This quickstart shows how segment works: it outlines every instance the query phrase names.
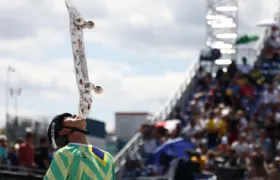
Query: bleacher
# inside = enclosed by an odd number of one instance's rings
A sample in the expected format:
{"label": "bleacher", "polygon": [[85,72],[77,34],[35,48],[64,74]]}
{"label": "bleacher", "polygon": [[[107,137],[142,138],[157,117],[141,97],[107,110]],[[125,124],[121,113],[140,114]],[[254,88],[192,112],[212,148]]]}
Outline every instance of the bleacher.
{"label": "bleacher", "polygon": [[[186,73],[186,79],[181,85],[178,90],[172,98],[167,102],[162,110],[158,113],[156,115],[153,121],[154,125],[155,124],[160,121],[165,120],[172,119],[175,117],[172,117],[177,109],[183,109],[185,114],[190,116],[187,111],[190,107],[190,102],[196,92],[202,92],[200,87],[197,86],[198,78],[197,74],[199,67],[199,62],[192,66]],[[269,27],[261,39],[256,45],[255,49],[256,55],[255,59],[253,61],[261,72],[264,77],[267,84],[272,83],[270,82],[276,74],[279,74],[279,66],[278,62],[271,62],[271,57],[268,58],[267,55],[268,48],[266,45],[267,40],[270,36],[271,32]],[[143,134],[139,131],[125,146],[116,156],[115,159],[117,179],[123,179],[127,173],[126,170],[125,165],[130,157],[141,153],[143,145]],[[254,100],[249,104],[247,98],[241,97],[240,101],[242,107],[249,112],[248,116],[252,117],[254,112],[258,111],[259,104],[263,94],[264,90],[262,89],[261,90],[254,88]],[[138,179],[166,179],[169,177],[157,177],[138,177]],[[209,99],[208,94],[204,94],[200,100],[205,99]],[[222,168],[218,168],[220,169],[216,173],[223,174]],[[203,92],[206,92],[210,89],[208,89]],[[266,88],[266,86],[262,86],[262,87]]]}
{"label": "bleacher", "polygon": [[[199,85],[198,71],[200,67],[199,61],[191,66],[186,72],[186,79],[182,82],[174,96],[172,96],[164,106],[163,109],[156,113],[152,122],[155,128],[157,124],[163,120],[181,119],[178,115],[178,111],[182,111],[188,118],[187,124],[191,122],[195,117],[192,117],[192,101],[195,99],[199,101],[203,104],[207,104],[207,101],[211,101],[216,102],[223,98],[219,95],[216,94],[217,89],[221,90],[221,87],[214,87],[217,83],[216,77],[212,76],[210,82],[206,88]],[[261,81],[260,85],[259,83],[249,82],[254,85],[254,90],[253,100],[246,97],[241,96],[238,102],[240,102],[236,109],[240,108],[246,111],[246,115],[252,119],[257,111],[263,118],[273,110],[273,108],[263,105],[263,96],[269,89],[269,85],[276,83],[280,84],[280,78],[274,80],[276,76],[279,74],[280,58],[272,55],[276,53],[280,53],[278,49],[271,48],[267,42],[271,35],[270,27],[268,28],[261,39],[255,46],[256,56],[253,61],[257,66],[256,70],[260,71],[263,79],[257,79]],[[136,180],[163,180],[170,179],[169,173],[159,176],[154,173],[153,174],[154,168],[146,167],[143,168],[139,171],[133,171],[134,174],[128,173],[128,169],[125,167],[130,159],[134,157],[141,156],[138,160],[142,161],[146,160],[143,156],[143,146],[145,139],[145,133],[138,131],[124,147],[114,158],[117,179]],[[45,171],[8,166],[0,166],[0,177],[4,177],[8,180],[19,179],[42,179],[43,175]],[[234,178],[239,179],[233,175],[243,176],[244,172],[243,168],[227,168],[223,166],[217,166],[217,168],[211,173],[204,171],[197,179],[201,178],[206,179],[214,178],[223,179],[227,175],[227,179]],[[235,91],[230,86],[223,90],[224,94],[231,96]],[[230,102],[228,106],[232,107],[236,105],[232,105],[232,100],[229,100]],[[275,134],[269,134],[270,138],[274,138]],[[207,138],[207,134],[203,133],[203,138]],[[278,140],[280,136],[276,133],[276,140]],[[192,142],[189,137],[185,137],[188,141]],[[267,127],[266,131],[269,131],[270,126]],[[276,141],[273,148],[276,149]],[[250,172],[246,175],[250,176]]]}

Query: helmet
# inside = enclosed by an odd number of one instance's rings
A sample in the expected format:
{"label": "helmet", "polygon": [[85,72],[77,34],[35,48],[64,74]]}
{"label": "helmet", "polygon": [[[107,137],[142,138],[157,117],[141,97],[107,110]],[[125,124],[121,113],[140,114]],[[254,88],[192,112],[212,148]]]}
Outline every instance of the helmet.
{"label": "helmet", "polygon": [[[58,149],[68,144],[68,141],[67,136],[71,134],[72,132],[76,131],[80,132],[84,134],[89,134],[88,131],[84,130],[79,130],[81,129],[71,127],[63,126],[63,122],[65,118],[73,116],[69,113],[64,113],[54,117],[49,126],[48,131],[48,139],[54,149]],[[59,135],[59,131],[63,128],[71,129],[69,132],[64,135]]]}

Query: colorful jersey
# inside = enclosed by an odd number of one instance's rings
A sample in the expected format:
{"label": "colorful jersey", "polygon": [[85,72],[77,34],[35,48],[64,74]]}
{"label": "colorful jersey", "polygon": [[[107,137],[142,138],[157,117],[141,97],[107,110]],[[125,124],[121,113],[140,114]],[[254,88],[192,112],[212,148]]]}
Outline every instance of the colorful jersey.
{"label": "colorful jersey", "polygon": [[66,146],[58,150],[55,154],[49,169],[45,175],[44,180],[115,180],[115,173],[113,163],[113,159],[109,153],[91,145],[86,145],[74,143],[71,143]]}

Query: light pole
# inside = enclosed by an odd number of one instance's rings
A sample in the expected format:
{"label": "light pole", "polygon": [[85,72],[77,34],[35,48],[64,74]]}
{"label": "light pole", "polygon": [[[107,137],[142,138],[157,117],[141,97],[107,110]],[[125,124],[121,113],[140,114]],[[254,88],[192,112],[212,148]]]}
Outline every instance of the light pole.
{"label": "light pole", "polygon": [[15,117],[17,120],[18,114],[18,97],[20,96],[21,92],[21,88],[12,88],[11,86],[10,91],[11,96],[14,96],[15,104]]}
{"label": "light pole", "polygon": [[6,123],[8,122],[9,118],[9,98],[10,82],[10,73],[14,73],[15,71],[15,69],[13,67],[9,66],[8,66],[7,70],[6,85]]}

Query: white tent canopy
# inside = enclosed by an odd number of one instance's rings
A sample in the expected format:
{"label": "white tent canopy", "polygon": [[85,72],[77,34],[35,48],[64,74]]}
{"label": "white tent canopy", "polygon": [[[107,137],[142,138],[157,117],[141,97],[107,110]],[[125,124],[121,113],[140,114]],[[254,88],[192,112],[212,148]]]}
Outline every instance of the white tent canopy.
{"label": "white tent canopy", "polygon": [[279,23],[274,19],[266,19],[259,21],[257,24],[258,27],[266,27],[279,26]]}

